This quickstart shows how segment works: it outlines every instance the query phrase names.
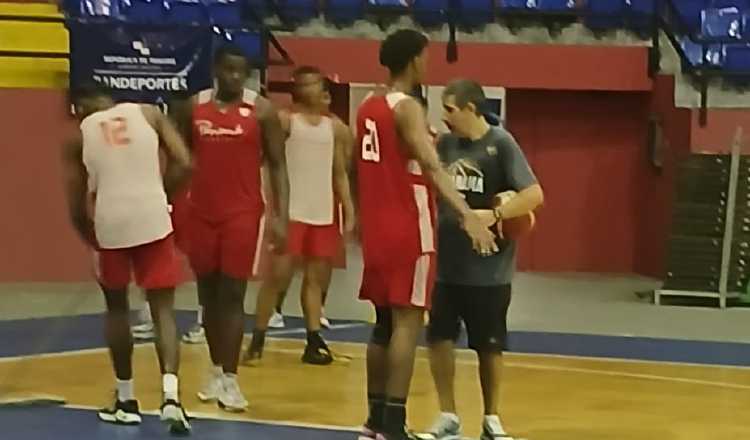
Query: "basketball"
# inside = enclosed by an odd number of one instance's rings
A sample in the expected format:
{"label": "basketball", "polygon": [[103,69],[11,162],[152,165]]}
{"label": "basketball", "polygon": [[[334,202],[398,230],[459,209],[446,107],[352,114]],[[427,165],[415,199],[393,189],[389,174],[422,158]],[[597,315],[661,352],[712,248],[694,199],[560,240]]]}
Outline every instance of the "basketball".
{"label": "basketball", "polygon": [[[505,239],[510,240],[516,240],[533,229],[536,221],[534,212],[533,211],[523,216],[502,220],[502,234]],[[495,196],[494,205],[496,207],[500,207],[518,194],[514,191],[506,191]]]}

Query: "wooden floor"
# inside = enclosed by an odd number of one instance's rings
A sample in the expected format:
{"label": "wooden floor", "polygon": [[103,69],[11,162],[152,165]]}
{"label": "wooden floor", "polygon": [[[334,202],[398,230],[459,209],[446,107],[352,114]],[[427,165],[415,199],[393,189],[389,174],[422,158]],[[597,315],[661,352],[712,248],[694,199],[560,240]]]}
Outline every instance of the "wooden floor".
{"label": "wooden floor", "polygon": [[[504,422],[512,434],[533,440],[733,440],[750,439],[750,369],[541,356],[508,355],[506,359],[505,382],[502,405]],[[241,384],[251,403],[250,411],[242,415],[231,415],[197,401],[195,395],[207,363],[205,347],[183,346],[182,385],[183,400],[191,413],[211,417],[354,427],[363,422],[366,413],[364,351],[362,344],[332,343],[334,350],[352,357],[351,362],[325,367],[307,366],[299,363],[302,341],[276,340],[270,342],[264,363],[258,368],[243,368],[240,373]],[[3,393],[44,393],[64,396],[71,405],[96,408],[110,400],[113,380],[107,351],[98,350],[0,360],[0,384],[6,384]],[[460,352],[457,370],[458,409],[464,421],[466,434],[476,436],[482,418],[475,358],[470,352]],[[426,429],[436,414],[436,401],[425,352],[420,352],[409,402],[409,418],[412,429]],[[152,410],[158,408],[160,383],[153,348],[140,345],[135,352],[136,389],[143,407]]]}

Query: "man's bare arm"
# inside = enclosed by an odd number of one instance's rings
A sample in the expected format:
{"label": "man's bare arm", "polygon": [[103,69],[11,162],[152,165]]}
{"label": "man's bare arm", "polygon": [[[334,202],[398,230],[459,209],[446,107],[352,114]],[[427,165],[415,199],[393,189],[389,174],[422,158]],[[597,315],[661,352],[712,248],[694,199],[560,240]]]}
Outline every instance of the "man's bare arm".
{"label": "man's bare arm", "polygon": [[424,174],[431,180],[438,192],[459,215],[463,227],[472,240],[475,250],[485,253],[495,252],[498,250],[493,233],[483,225],[478,215],[471,210],[461,194],[456,188],[454,182],[442,166],[428,131],[423,109],[416,100],[409,98],[401,101],[395,108],[396,120],[400,135],[412,158],[418,162]]}
{"label": "man's bare arm", "polygon": [[348,162],[351,156],[347,153],[351,150],[352,141],[349,128],[343,124],[340,120],[334,118],[334,129],[335,141],[333,163],[333,169],[334,189],[342,204],[344,211],[344,223],[346,232],[350,232],[354,229],[355,211],[348,173]]}
{"label": "man's bare arm", "polygon": [[65,190],[70,220],[80,237],[86,242],[91,244],[95,243],[93,227],[93,223],[90,218],[87,211],[87,203],[88,189],[87,187],[88,175],[82,159],[82,141],[79,137],[69,141],[64,145],[62,154]]}
{"label": "man's bare arm", "polygon": [[256,99],[256,109],[262,133],[262,141],[264,153],[270,176],[270,183],[274,198],[279,222],[276,233],[284,234],[288,220],[289,210],[289,185],[285,152],[285,141],[287,136],[282,126],[278,111],[271,102],[261,96]]}
{"label": "man's bare arm", "polygon": [[161,146],[165,151],[167,158],[166,169],[164,175],[164,184],[166,193],[171,196],[185,184],[186,184],[190,176],[192,168],[190,153],[186,145],[174,124],[160,111],[156,107],[144,104],[141,108],[146,118],[158,134],[161,141]]}

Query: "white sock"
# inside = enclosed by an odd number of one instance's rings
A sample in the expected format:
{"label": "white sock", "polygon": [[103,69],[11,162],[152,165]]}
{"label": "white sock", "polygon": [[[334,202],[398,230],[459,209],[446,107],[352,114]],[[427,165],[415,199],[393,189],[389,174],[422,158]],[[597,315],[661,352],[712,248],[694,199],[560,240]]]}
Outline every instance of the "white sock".
{"label": "white sock", "polygon": [[122,402],[135,399],[134,390],[134,385],[132,379],[128,380],[124,380],[116,379],[117,398]]}
{"label": "white sock", "polygon": [[197,312],[197,324],[200,326],[204,325],[203,324],[203,307],[201,306],[199,306]]}
{"label": "white sock", "polygon": [[163,374],[163,382],[162,386],[163,396],[165,400],[170,400],[179,401],[179,380],[176,374]]}
{"label": "white sock", "polygon": [[223,366],[219,365],[213,365],[210,369],[211,376],[214,377],[223,377],[224,373],[223,370]]}
{"label": "white sock", "polygon": [[233,373],[224,373],[223,376],[223,381],[224,379],[225,383],[229,383],[236,382],[237,380],[237,374]]}
{"label": "white sock", "polygon": [[448,412],[441,412],[441,413],[440,417],[444,419],[448,419],[457,423],[460,423],[460,420],[457,414]]}
{"label": "white sock", "polygon": [[484,425],[490,428],[493,433],[505,434],[505,431],[501,423],[498,415],[485,415],[484,420]]}

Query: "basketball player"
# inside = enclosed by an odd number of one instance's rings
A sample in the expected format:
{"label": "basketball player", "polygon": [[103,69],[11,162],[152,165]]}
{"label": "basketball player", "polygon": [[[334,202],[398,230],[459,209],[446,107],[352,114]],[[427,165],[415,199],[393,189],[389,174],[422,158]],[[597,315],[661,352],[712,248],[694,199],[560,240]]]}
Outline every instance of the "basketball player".
{"label": "basketball player", "polygon": [[388,36],[380,47],[380,63],[390,71],[389,86],[384,93],[373,94],[362,103],[357,116],[358,151],[356,155],[357,189],[364,269],[360,298],[369,300],[376,306],[376,320],[367,354],[369,416],[361,437],[397,440],[414,438],[406,429],[406,402],[413,369],[417,339],[423,324],[423,312],[430,307],[432,286],[435,270],[435,210],[431,192],[435,189],[456,212],[475,249],[483,255],[490,255],[497,250],[493,235],[466,203],[441,165],[427,129],[426,119],[421,103],[408,95],[422,81],[426,69],[428,40],[423,34],[413,30],[400,30]]}
{"label": "basketball player", "polygon": [[284,141],[277,114],[270,102],[245,86],[250,74],[250,63],[241,49],[232,45],[225,45],[216,50],[214,62],[215,89],[204,90],[193,98],[191,105],[178,109],[178,116],[194,153],[195,167],[190,189],[191,221],[188,253],[191,266],[196,275],[200,302],[203,307],[203,322],[213,365],[205,385],[197,395],[203,402],[216,401],[221,408],[235,412],[244,411],[248,404],[240,389],[237,379],[238,365],[244,330],[244,301],[248,278],[257,274],[265,207],[261,191],[261,164],[264,159],[268,164],[272,189],[279,209],[273,209],[279,215],[270,222],[276,246],[282,246],[287,226],[286,218],[288,185],[283,146]]}
{"label": "basketball player", "polygon": [[338,218],[337,200],[341,201],[344,213],[344,231],[353,231],[355,216],[350,191],[346,160],[351,141],[350,130],[339,119],[328,115],[326,97],[326,79],[317,67],[303,66],[294,71],[294,109],[280,112],[281,124],[286,136],[285,151],[289,177],[289,226],[286,255],[276,257],[276,264],[286,270],[274,269],[275,274],[265,283],[258,296],[255,327],[247,356],[250,361],[259,360],[262,356],[267,327],[280,293],[287,289],[293,267],[292,260],[300,260],[304,274],[301,298],[307,333],[307,344],[302,357],[302,362],[318,365],[329,365],[333,360],[330,350],[320,334],[321,324],[322,297],[330,281],[333,261],[343,245]]}
{"label": "basketball player", "polygon": [[[73,93],[73,102],[80,122],[81,137],[67,146],[64,155],[68,203],[73,223],[82,237],[96,250],[97,276],[106,300],[106,337],[116,376],[116,395],[114,405],[97,413],[102,421],[120,424],[137,424],[142,421],[138,403],[135,399],[131,363],[133,341],[129,326],[129,312],[127,290],[132,270],[139,285],[145,289],[156,329],[156,346],[163,376],[161,418],[168,423],[173,434],[185,434],[191,429],[179,400],[178,374],[179,360],[179,344],[173,309],[175,288],[179,270],[166,194],[171,193],[186,179],[190,166],[189,153],[176,130],[162,113],[152,106],[126,103],[116,105],[105,88],[98,86],[82,87]],[[160,170],[159,155],[160,144],[169,160],[163,178]],[[89,216],[87,205],[90,196],[94,197],[93,222]]]}
{"label": "basketball player", "polygon": [[[498,410],[503,351],[506,347],[507,331],[507,313],[511,298],[511,284],[515,269],[516,243],[499,239],[500,252],[490,257],[478,257],[472,250],[471,242],[461,233],[459,224],[452,212],[441,208],[438,234],[441,250],[439,254],[437,280],[428,329],[432,373],[438,393],[441,413],[431,431],[431,438],[444,440],[461,438],[461,424],[456,412],[454,392],[455,367],[454,344],[459,335],[462,320],[467,330],[470,348],[478,353],[479,373],[484,404],[484,418],[481,440],[513,439],[505,431],[501,423]],[[444,119],[453,132],[440,138],[438,152],[453,178],[456,187],[464,196],[470,207],[489,214],[491,223],[528,214],[543,203],[543,192],[522,151],[512,136],[502,128],[490,125],[483,114],[486,99],[481,86],[472,80],[455,80],[446,87],[443,94]],[[509,190],[517,191],[517,197],[491,212],[495,195]]]}

